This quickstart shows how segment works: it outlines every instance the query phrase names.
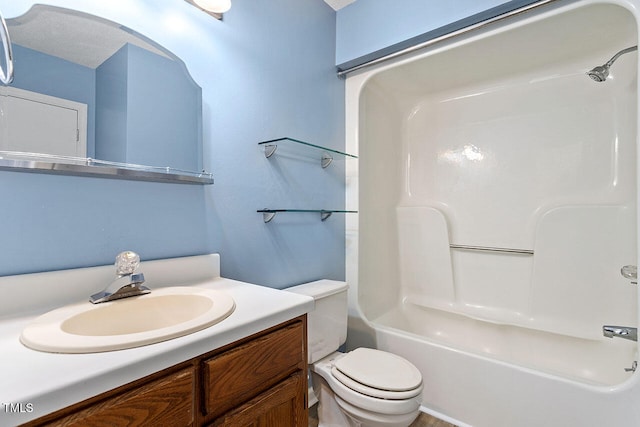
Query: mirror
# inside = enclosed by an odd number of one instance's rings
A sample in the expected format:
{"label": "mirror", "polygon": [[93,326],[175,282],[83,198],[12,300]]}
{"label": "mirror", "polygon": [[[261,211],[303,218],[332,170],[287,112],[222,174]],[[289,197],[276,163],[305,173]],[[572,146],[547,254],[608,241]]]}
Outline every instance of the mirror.
{"label": "mirror", "polygon": [[136,32],[111,21],[73,10],[35,4],[25,15],[6,20],[13,47],[15,75],[12,85],[0,87],[0,168],[82,175],[99,175],[118,178],[209,184],[213,182],[211,175],[203,171],[202,148],[202,89],[193,81],[184,63],[166,49]]}

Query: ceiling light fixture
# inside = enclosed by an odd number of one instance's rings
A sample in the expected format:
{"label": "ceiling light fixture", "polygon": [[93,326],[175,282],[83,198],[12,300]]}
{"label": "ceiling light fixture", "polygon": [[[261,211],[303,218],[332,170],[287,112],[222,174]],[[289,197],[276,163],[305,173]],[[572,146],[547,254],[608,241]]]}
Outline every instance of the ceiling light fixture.
{"label": "ceiling light fixture", "polygon": [[211,12],[218,13],[223,13],[228,11],[231,7],[231,0],[194,0],[195,4],[204,9]]}
{"label": "ceiling light fixture", "polygon": [[222,19],[222,14],[228,11],[231,7],[231,0],[184,0],[189,3],[194,5],[202,10],[218,19]]}

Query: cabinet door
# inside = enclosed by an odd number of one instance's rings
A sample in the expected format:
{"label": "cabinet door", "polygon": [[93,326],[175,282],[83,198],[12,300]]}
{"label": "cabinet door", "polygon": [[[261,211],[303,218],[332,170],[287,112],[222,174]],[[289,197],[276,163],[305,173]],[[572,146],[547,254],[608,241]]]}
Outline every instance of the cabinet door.
{"label": "cabinet door", "polygon": [[186,427],[194,425],[194,403],[195,377],[193,368],[188,368],[102,401],[53,421],[34,425],[88,427],[117,427],[140,426]]}
{"label": "cabinet door", "polygon": [[298,372],[275,386],[239,407],[217,419],[209,426],[214,427],[301,427],[308,425],[308,415],[305,405],[304,393],[299,393],[303,383],[303,372]]}
{"label": "cabinet door", "polygon": [[79,103],[15,88],[3,87],[0,91],[0,138],[0,150],[26,152],[79,157],[86,157],[87,147],[86,135],[87,105]]}
{"label": "cabinet door", "polygon": [[297,322],[253,340],[205,361],[204,366],[204,381],[205,411],[208,416],[215,418],[251,399],[274,386],[296,371],[306,369],[304,327],[303,322]]}

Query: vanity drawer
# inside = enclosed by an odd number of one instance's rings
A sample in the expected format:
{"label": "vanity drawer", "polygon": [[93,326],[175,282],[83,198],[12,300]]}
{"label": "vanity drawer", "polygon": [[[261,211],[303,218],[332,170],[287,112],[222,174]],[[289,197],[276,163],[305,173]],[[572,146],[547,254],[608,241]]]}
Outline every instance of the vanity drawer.
{"label": "vanity drawer", "polygon": [[194,409],[195,371],[190,367],[132,388],[125,386],[114,391],[115,396],[110,397],[80,409],[76,409],[80,404],[62,411],[71,414],[51,420],[47,416],[26,425],[31,426],[70,426],[85,427],[96,426],[125,427],[135,425],[154,425],[166,427],[182,427],[194,425]]}
{"label": "vanity drawer", "polygon": [[203,365],[204,377],[204,410],[208,416],[216,417],[246,402],[277,384],[298,370],[305,371],[306,360],[304,359],[305,333],[303,322],[298,321],[241,345],[204,361]]}

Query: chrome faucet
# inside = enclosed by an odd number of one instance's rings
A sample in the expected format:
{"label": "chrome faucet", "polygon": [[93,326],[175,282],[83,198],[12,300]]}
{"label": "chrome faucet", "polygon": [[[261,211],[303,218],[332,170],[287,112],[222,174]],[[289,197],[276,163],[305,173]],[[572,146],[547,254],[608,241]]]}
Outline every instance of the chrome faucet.
{"label": "chrome faucet", "polygon": [[631,284],[637,284],[637,266],[633,265],[626,265],[621,268],[621,274],[624,278],[628,279],[632,279]]}
{"label": "chrome faucet", "polygon": [[622,326],[614,326],[605,325],[603,328],[603,336],[610,338],[618,337],[634,341],[637,341],[637,328],[628,327]]}
{"label": "chrome faucet", "polygon": [[145,281],[143,273],[134,273],[140,263],[140,257],[135,253],[130,251],[126,251],[119,254],[116,258],[116,279],[106,288],[102,291],[91,296],[89,301],[94,304],[150,293],[150,289],[142,285]]}

